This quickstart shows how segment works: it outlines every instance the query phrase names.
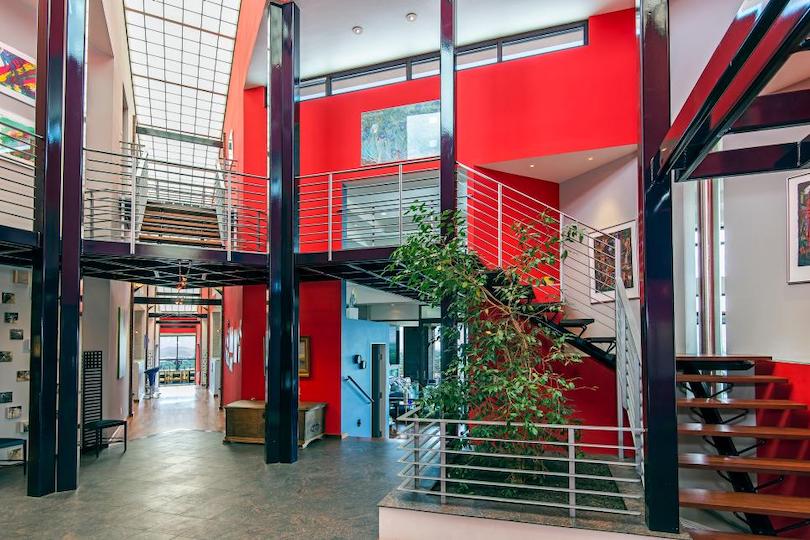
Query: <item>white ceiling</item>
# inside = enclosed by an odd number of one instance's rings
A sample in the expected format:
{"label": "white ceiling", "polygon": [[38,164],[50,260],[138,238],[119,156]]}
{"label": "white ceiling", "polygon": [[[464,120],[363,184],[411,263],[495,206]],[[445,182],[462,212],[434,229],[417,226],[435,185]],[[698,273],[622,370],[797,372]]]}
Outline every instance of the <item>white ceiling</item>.
{"label": "white ceiling", "polygon": [[561,183],[581,175],[636,152],[637,145],[619,146],[552,155],[486,164],[481,166],[499,171],[557,183]]}
{"label": "white ceiling", "polygon": [[[306,78],[439,50],[439,1],[433,0],[297,0],[301,10],[301,77]],[[634,0],[458,0],[457,42],[461,45],[582,20],[594,15],[634,7]],[[408,22],[405,17],[410,11],[417,14],[416,22]],[[352,31],[353,26],[363,26],[363,34],[355,35]]]}

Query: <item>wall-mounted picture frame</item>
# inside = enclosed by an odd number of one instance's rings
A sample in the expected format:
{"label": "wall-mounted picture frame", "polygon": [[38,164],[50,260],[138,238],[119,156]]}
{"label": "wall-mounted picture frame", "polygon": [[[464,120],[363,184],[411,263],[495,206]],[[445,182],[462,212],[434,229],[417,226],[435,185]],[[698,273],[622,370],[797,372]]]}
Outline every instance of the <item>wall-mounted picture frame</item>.
{"label": "wall-mounted picture frame", "polygon": [[122,379],[126,374],[129,348],[128,343],[129,332],[126,324],[126,319],[122,308],[118,306],[117,331],[117,366],[117,378]]}
{"label": "wall-mounted picture frame", "polygon": [[24,331],[25,330],[21,329],[16,328],[18,329],[10,329],[9,332],[9,339],[12,340],[24,340]]}
{"label": "wall-mounted picture frame", "polygon": [[10,351],[0,351],[0,363],[9,363],[13,361],[13,353]]}
{"label": "wall-mounted picture frame", "polygon": [[4,322],[7,323],[14,323],[18,322],[19,318],[19,313],[15,312],[5,312],[4,315]]}
{"label": "wall-mounted picture frame", "polygon": [[0,43],[0,92],[34,107],[35,105],[37,71],[35,60],[31,57],[4,43]]}
{"label": "wall-mounted picture frame", "polygon": [[787,232],[788,274],[787,279],[789,284],[810,283],[810,173],[787,178]]}
{"label": "wall-mounted picture frame", "polygon": [[14,420],[18,419],[22,417],[22,408],[21,404],[16,406],[12,406],[6,407],[5,414],[5,418],[8,420]]}
{"label": "wall-mounted picture frame", "polygon": [[29,284],[29,272],[25,270],[13,270],[12,275],[12,279],[13,283],[26,285]]}
{"label": "wall-mounted picture frame", "polygon": [[3,403],[9,403],[13,401],[13,392],[9,391],[4,391],[6,392],[0,392],[0,404]]}
{"label": "wall-mounted picture frame", "polygon": [[30,370],[20,370],[16,372],[16,381],[19,382],[26,382],[30,381]]}
{"label": "wall-mounted picture frame", "polygon": [[[0,154],[10,157],[23,162],[31,163],[35,160],[34,151],[35,129],[33,123],[18,115],[6,111],[0,110]],[[13,283],[23,283],[14,280],[18,274],[28,276],[27,271],[23,271],[13,270]]]}
{"label": "wall-mounted picture frame", "polygon": [[311,373],[311,341],[309,336],[302,336],[299,338],[298,361],[298,371],[299,377],[310,377]]}
{"label": "wall-mounted picture frame", "polygon": [[15,294],[10,292],[3,292],[0,296],[0,301],[4,304],[15,304]]}
{"label": "wall-mounted picture frame", "polygon": [[639,298],[637,254],[637,222],[633,220],[606,228],[598,232],[591,233],[588,238],[591,261],[589,265],[590,275],[590,289],[591,303],[598,303],[611,302],[615,300],[615,246],[614,239],[618,239],[620,243],[620,251],[622,278],[629,299]]}

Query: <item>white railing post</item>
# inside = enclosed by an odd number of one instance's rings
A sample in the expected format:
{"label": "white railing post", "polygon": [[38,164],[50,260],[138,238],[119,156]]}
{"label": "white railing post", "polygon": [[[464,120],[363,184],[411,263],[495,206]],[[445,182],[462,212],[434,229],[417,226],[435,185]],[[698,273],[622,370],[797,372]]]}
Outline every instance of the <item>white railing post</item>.
{"label": "white railing post", "polygon": [[398,166],[398,244],[402,246],[403,240],[403,166],[401,162]]}
{"label": "white railing post", "polygon": [[576,450],[575,442],[576,440],[574,428],[569,427],[567,431],[569,467],[569,515],[572,519],[576,517]]}
{"label": "white railing post", "polygon": [[[620,296],[619,287],[623,285],[621,270],[621,246],[620,241],[617,237],[613,239],[614,245],[614,304],[616,333],[615,337],[616,341],[616,379],[617,401],[617,427],[622,428],[624,424],[626,372],[625,367],[625,346],[624,337],[625,331],[624,312]],[[623,460],[625,456],[624,439],[624,432],[620,429],[618,433],[618,458]]]}
{"label": "white railing post", "polygon": [[498,267],[503,269],[503,185],[498,181]]}
{"label": "white railing post", "polygon": [[233,228],[232,203],[233,205],[232,196],[232,176],[230,168],[228,168],[226,176],[227,206],[227,240],[226,244],[227,254],[227,259],[229,262],[232,258],[232,247]]}
{"label": "white railing post", "polygon": [[446,452],[445,454],[446,446],[446,423],[442,420],[439,425],[440,429],[440,500],[442,504],[446,504]]}
{"label": "white railing post", "polygon": [[137,188],[136,184],[138,163],[137,148],[133,146],[131,149],[131,173],[130,177],[131,183],[131,191],[130,195],[131,199],[130,204],[130,253],[135,254],[136,231],[137,225]]}
{"label": "white railing post", "polygon": [[333,173],[330,172],[328,176],[328,186],[327,209],[327,222],[328,260],[332,261],[333,241]]}
{"label": "white railing post", "polygon": [[421,468],[419,464],[421,458],[420,445],[420,427],[418,418],[414,418],[414,454],[413,452],[414,459],[414,469],[413,488],[418,489],[419,480],[418,478],[421,474]]}

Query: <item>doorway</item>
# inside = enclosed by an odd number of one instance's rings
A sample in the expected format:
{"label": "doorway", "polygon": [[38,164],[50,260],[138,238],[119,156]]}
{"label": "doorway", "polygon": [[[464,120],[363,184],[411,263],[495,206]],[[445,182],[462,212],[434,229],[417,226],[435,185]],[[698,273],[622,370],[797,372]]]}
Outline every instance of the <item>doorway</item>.
{"label": "doorway", "polygon": [[372,408],[372,437],[379,438],[383,437],[388,428],[387,367],[388,361],[387,344],[377,343],[372,343],[371,348],[372,390],[373,400],[371,404]]}

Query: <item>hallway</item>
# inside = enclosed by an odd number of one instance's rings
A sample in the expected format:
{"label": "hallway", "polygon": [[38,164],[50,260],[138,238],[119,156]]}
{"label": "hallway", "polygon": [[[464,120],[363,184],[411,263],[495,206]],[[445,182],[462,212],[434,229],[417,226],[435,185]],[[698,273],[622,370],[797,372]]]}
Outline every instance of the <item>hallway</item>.
{"label": "hallway", "polygon": [[224,432],[224,411],[218,408],[218,400],[212,396],[206,388],[194,385],[161,385],[160,390],[160,397],[153,399],[142,399],[134,406],[134,415],[129,421],[129,434],[130,440],[151,436],[156,434],[187,430],[194,430]]}
{"label": "hallway", "polygon": [[18,467],[0,468],[0,490],[4,495],[4,512],[0,514],[0,536],[6,538],[130,538],[134,539],[209,538],[236,539],[260,538],[361,539],[377,537],[377,503],[397,484],[398,446],[391,442],[329,439],[312,444],[301,453],[296,465],[264,465],[261,445],[221,444],[221,434],[201,431],[184,431],[157,435],[132,442],[124,455],[119,445],[103,451],[98,461],[91,453],[82,457],[79,489],[38,498],[26,497],[23,474]]}

